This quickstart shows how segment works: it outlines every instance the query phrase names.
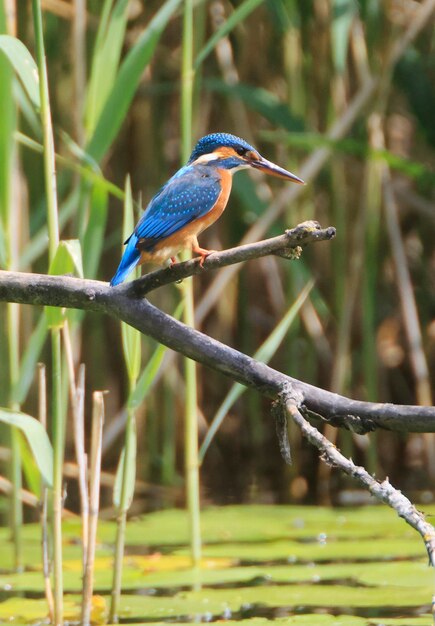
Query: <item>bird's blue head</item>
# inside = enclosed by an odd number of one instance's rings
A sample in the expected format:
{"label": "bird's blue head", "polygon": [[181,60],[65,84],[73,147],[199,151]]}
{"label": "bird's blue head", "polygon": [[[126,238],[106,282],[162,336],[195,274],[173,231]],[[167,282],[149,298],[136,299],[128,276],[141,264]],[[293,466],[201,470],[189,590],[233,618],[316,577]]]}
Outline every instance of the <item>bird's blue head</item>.
{"label": "bird's blue head", "polygon": [[221,148],[226,148],[235,152],[239,155],[249,151],[256,151],[253,147],[244,140],[234,135],[227,133],[214,133],[202,137],[197,143],[189,159],[189,163],[192,163],[200,157],[207,155],[211,155]]}
{"label": "bird's blue head", "polygon": [[290,172],[263,158],[256,149],[244,140],[234,135],[226,133],[214,133],[202,137],[197,143],[188,161],[189,165],[196,164],[209,165],[229,170],[233,172],[239,169],[250,167],[261,170],[269,174],[301,184],[303,184],[302,180]]}

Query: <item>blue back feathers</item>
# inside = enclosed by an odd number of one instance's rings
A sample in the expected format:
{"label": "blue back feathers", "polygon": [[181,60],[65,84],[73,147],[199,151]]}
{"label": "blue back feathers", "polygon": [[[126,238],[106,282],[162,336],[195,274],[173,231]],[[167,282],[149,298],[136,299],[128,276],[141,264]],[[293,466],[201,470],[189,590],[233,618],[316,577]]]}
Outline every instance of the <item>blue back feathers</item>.
{"label": "blue back feathers", "polygon": [[243,148],[250,151],[256,151],[253,147],[244,140],[234,135],[226,133],[214,133],[202,137],[197,143],[189,159],[188,164],[193,163],[198,158],[203,155],[212,153],[217,147],[230,147],[235,149],[239,148]]}

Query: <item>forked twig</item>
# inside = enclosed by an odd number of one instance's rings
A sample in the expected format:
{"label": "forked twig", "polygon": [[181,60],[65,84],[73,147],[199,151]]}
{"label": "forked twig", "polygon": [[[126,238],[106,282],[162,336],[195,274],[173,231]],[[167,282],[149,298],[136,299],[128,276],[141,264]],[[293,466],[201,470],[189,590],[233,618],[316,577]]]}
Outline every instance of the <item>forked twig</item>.
{"label": "forked twig", "polygon": [[286,410],[303,434],[321,453],[321,459],[330,466],[336,467],[357,481],[378,500],[388,505],[413,528],[420,534],[424,542],[428,556],[430,565],[435,568],[435,528],[425,520],[424,515],[419,511],[415,507],[405,495],[393,487],[387,478],[380,482],[368,473],[364,467],[355,465],[352,460],[345,457],[338,448],[305,419],[301,413],[301,398],[299,393],[292,390],[291,386],[286,386],[281,395],[281,401]]}

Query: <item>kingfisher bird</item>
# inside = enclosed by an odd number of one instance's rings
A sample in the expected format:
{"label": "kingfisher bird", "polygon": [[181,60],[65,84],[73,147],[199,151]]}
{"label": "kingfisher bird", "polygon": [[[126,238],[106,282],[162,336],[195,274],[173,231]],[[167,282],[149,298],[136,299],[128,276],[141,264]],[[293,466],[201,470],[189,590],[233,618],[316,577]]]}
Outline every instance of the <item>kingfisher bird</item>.
{"label": "kingfisher bird", "polygon": [[250,167],[299,184],[304,184],[304,181],[294,174],[265,159],[258,151],[243,139],[227,133],[214,133],[202,137],[197,143],[186,165],[176,172],[161,188],[149,203],[133,232],[125,242],[126,248],[116,273],[110,283],[111,287],[120,284],[135,267],[146,262],[163,263],[170,258],[173,265],[176,261],[175,255],[183,248],[190,248],[194,254],[198,254],[201,267],[209,254],[215,251],[199,247],[197,236],[218,219],[226,207],[232,186],[232,175],[239,170]]}

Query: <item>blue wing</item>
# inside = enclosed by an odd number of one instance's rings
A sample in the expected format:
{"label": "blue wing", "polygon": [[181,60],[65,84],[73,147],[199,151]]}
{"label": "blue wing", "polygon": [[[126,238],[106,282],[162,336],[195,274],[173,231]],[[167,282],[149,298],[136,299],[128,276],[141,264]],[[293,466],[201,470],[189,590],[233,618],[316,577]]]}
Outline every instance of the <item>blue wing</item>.
{"label": "blue wing", "polygon": [[153,198],[136,226],[134,231],[126,242],[127,246],[117,271],[110,284],[114,286],[122,282],[138,263],[141,255],[140,250],[145,250],[151,252],[156,244],[178,231],[192,221],[204,216],[213,208],[217,201],[221,190],[220,175],[207,166],[197,165],[183,167],[167,182]]}
{"label": "blue wing", "polygon": [[221,192],[220,176],[209,167],[205,166],[186,166],[177,172],[166,184],[151,201],[137,225],[134,232],[140,241],[141,249],[151,251],[156,244],[181,229],[190,222],[205,215],[213,208]]}

